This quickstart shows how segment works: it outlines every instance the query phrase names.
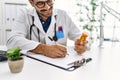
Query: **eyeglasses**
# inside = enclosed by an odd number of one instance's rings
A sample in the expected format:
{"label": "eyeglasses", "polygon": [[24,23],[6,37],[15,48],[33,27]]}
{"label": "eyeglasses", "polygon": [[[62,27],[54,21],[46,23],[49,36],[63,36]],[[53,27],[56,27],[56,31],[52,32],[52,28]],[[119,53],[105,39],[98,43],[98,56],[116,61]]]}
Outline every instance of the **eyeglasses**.
{"label": "eyeglasses", "polygon": [[38,1],[37,3],[33,3],[39,8],[41,8],[45,7],[46,2],[48,4],[46,5],[52,6],[53,5],[53,1],[52,0],[49,0],[45,1]]}

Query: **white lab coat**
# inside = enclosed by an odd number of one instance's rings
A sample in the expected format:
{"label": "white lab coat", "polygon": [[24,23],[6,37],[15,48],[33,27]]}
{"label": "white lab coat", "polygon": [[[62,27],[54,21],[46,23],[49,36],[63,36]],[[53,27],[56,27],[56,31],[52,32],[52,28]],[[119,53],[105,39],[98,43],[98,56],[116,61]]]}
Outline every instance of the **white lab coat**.
{"label": "white lab coat", "polygon": [[[16,20],[12,29],[12,31],[9,35],[7,42],[8,49],[9,48],[14,46],[18,46],[22,49],[25,50],[29,50],[33,49],[38,46],[37,45],[41,43],[41,42],[47,44],[51,44],[55,43],[55,42],[50,40],[48,37],[48,36],[53,37],[54,35],[54,27],[55,21],[57,26],[56,28],[56,30],[58,26],[62,26],[64,35],[64,37],[59,39],[58,40],[56,43],[64,45],[68,44],[67,43],[67,38],[72,39],[70,40],[74,40],[79,37],[81,33],[80,32],[80,31],[75,25],[70,18],[66,13],[66,12],[63,11],[58,9],[53,9],[53,13],[50,26],[49,27],[47,32],[45,33],[44,31],[41,23],[35,9],[33,8],[23,8],[25,9],[20,9],[19,12],[18,16]],[[34,21],[35,27],[31,30],[34,30],[33,34],[31,36],[32,36],[32,40],[30,40],[30,31],[30,27],[32,24],[32,17],[30,16],[34,16]],[[37,27],[39,29],[40,33],[38,36],[38,34],[36,28]],[[38,37],[39,35],[40,37],[40,42],[38,41]],[[55,20],[54,16],[57,15],[57,19]]]}

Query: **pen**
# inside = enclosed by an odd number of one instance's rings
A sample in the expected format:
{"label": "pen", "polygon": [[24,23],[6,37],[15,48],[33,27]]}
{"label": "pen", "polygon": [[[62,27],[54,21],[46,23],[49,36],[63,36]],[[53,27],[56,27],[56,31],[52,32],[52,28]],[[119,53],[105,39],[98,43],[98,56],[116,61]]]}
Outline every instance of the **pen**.
{"label": "pen", "polygon": [[52,42],[53,40],[56,45],[56,40],[52,39],[49,35],[48,37]]}

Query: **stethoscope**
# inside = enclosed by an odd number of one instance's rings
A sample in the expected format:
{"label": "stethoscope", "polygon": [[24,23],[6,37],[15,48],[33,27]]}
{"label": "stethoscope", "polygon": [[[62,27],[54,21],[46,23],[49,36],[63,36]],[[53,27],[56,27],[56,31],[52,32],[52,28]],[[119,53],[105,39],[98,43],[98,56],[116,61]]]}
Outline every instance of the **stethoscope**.
{"label": "stethoscope", "polygon": [[[54,36],[52,37],[48,36],[48,37],[51,41],[55,41],[55,43],[58,39],[56,33],[56,23],[57,15],[54,16],[55,18],[54,31]],[[33,27],[35,27],[34,20],[34,16],[32,16],[32,25],[30,27],[30,41],[32,38]],[[40,43],[40,30],[36,27],[38,35],[37,38],[38,36],[38,40]]]}

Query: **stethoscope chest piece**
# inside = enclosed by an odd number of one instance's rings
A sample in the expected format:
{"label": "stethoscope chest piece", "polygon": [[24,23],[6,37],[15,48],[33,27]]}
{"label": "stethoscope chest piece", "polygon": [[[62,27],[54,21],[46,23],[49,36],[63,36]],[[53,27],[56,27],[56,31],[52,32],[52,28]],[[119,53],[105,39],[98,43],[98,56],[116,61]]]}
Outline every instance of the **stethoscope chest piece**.
{"label": "stethoscope chest piece", "polygon": [[53,36],[53,40],[56,41],[58,40],[57,36]]}

